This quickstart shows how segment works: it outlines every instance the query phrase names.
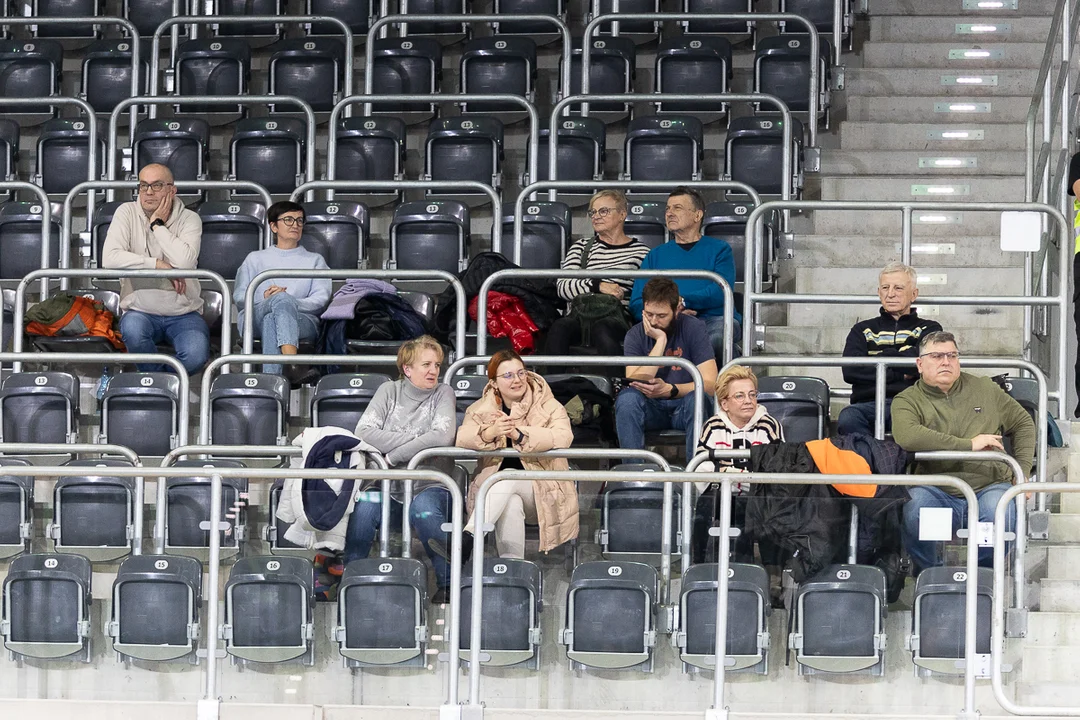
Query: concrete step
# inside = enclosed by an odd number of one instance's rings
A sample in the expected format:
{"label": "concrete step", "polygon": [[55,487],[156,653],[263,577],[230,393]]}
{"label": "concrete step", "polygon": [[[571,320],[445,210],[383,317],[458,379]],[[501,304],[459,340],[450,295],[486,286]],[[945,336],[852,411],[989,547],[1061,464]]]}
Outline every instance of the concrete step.
{"label": "concrete step", "polygon": [[[1056,543],[1080,543],[1080,514],[1066,513],[1055,513],[1050,516],[1050,539]],[[1079,592],[1076,599],[1080,600],[1080,594]]]}
{"label": "concrete step", "polygon": [[1080,675],[1080,647],[1076,646],[1045,647],[1041,646],[1027,646],[1022,649],[1023,667],[1022,671],[1025,682],[1036,681],[1043,683],[1063,683],[1073,681]]}
{"label": "concrete step", "polygon": [[1072,682],[1059,683],[1033,682],[1016,682],[1015,702],[1029,706],[1074,707],[1080,704],[1080,686]]}
{"label": "concrete step", "polygon": [[848,98],[848,119],[857,121],[908,122],[925,122],[929,120],[936,124],[947,125],[991,125],[1001,123],[1015,124],[1026,121],[1031,102],[1030,96],[1017,95],[986,97],[952,97],[937,94],[933,95],[879,96],[852,96]]}
{"label": "concrete step", "polygon": [[[946,42],[866,42],[862,56],[864,68],[906,67],[911,68],[956,68],[957,72],[967,73],[992,69],[1039,68],[1045,53],[1045,44],[1041,42],[988,42],[980,37]],[[990,55],[969,53],[957,58],[950,58],[950,52],[957,51],[990,51]]]}
{"label": "concrete step", "polygon": [[1058,545],[1052,545],[1047,548],[1047,576],[1052,579],[1080,580],[1080,546]]}
{"label": "concrete step", "polygon": [[1025,640],[1026,644],[1050,647],[1068,645],[1080,636],[1080,613],[1036,611],[1028,614],[1028,630]]}
{"label": "concrete step", "polygon": [[[1018,295],[1023,293],[1023,274],[1021,268],[989,274],[982,268],[944,268],[928,265],[919,268],[920,305],[928,303],[927,297],[976,294],[983,295]],[[797,291],[805,293],[825,293],[876,287],[880,266],[859,268],[811,267],[798,267],[795,274]]]}
{"label": "concrete step", "polygon": [[[804,322],[802,313],[792,314],[787,321],[793,325],[766,327],[767,354],[796,355],[841,354],[851,326],[858,320],[868,318],[868,311],[863,311],[861,315],[845,327],[823,327],[812,322]],[[950,312],[947,323],[940,316],[934,317],[946,325],[950,331],[963,340],[965,351],[982,356],[1018,355],[1022,347],[1022,335],[1015,322],[1011,324],[1002,323],[1001,327],[993,332],[985,332],[985,328],[965,327],[961,318],[954,323],[954,315]],[[817,371],[808,374],[817,375]]]}
{"label": "concrete step", "polygon": [[924,174],[936,180],[950,180],[958,177],[1021,176],[1023,172],[1025,153],[1021,151],[942,152],[935,149],[902,151],[894,150],[863,150],[855,151],[841,150],[824,152],[822,157],[821,172],[827,175],[849,175],[874,176]]}
{"label": "concrete step", "polygon": [[[924,239],[928,242],[948,242],[954,237],[1000,237],[1000,213],[991,212],[927,210],[913,213],[913,239]],[[901,213],[897,211],[815,211],[811,216],[813,220],[813,233],[821,235],[857,236],[864,234],[869,237],[884,236],[901,237]],[[892,196],[880,195],[874,199],[882,198],[895,200],[911,198],[909,186]],[[848,183],[831,182],[828,193],[836,193],[847,190]],[[910,182],[925,184],[933,182],[930,178],[923,177]],[[846,196],[834,194],[826,197],[824,187],[822,199],[844,198]],[[825,179],[836,181],[850,179],[843,176]],[[971,197],[959,196],[954,201],[969,201]],[[1018,200],[1022,198],[1022,191],[1019,195],[1004,199]],[[964,178],[961,184],[972,185],[968,178]],[[933,180],[937,184],[943,181]]]}
{"label": "concrete step", "polygon": [[853,68],[847,72],[845,90],[849,98],[857,96],[902,96],[937,95],[967,97],[984,97],[1021,95],[1032,88],[1038,73],[1038,69],[1008,69],[972,72],[959,70],[954,67],[926,68]]}
{"label": "concrete step", "polygon": [[[839,267],[870,267],[883,264],[901,253],[900,234],[880,236],[815,235],[797,235],[794,242],[795,260],[800,263],[812,260],[824,266]],[[913,261],[916,267],[931,263],[947,268],[976,266],[987,267],[1023,267],[1023,254],[1002,252],[999,248],[999,238],[995,236],[973,237],[959,237],[916,238],[913,242]],[[874,292],[874,285],[869,285],[866,292]]]}
{"label": "concrete step", "polygon": [[985,8],[969,11],[962,11],[962,3],[958,0],[870,0],[870,13],[871,17],[884,16],[954,16],[959,15],[972,18],[972,22],[987,18],[1007,18],[1049,16],[1057,6],[1056,0],[1021,0],[1018,10]]}
{"label": "concrete step", "polygon": [[[949,41],[964,42],[1045,42],[1051,23],[1050,17],[1015,17],[987,18],[980,16],[956,14],[956,6],[951,16],[920,17],[875,15],[869,18],[870,41],[905,42]],[[971,25],[996,26],[1000,29],[992,32],[962,33],[957,31],[957,25]],[[941,2],[937,5],[949,5]]]}
{"label": "concrete step", "polygon": [[[865,200],[899,201],[1006,202],[1021,202],[1024,196],[1024,178],[963,178],[961,183],[921,176],[886,178],[871,178],[852,176],[822,176],[821,181],[821,199],[858,201]],[[954,191],[925,194],[915,194],[914,187],[927,185],[933,187],[954,187]]]}
{"label": "concrete step", "polygon": [[[1060,512],[1070,514],[1080,514],[1080,493],[1063,493],[1060,497]],[[1066,474],[1067,479],[1074,482],[1078,480],[1078,476]]]}
{"label": "concrete step", "polygon": [[[983,116],[973,115],[961,126],[940,118],[925,116],[918,122],[883,122],[859,120],[845,120],[839,124],[841,147],[846,150],[861,150],[865,149],[884,150],[893,149],[900,150],[925,149],[942,153],[966,150],[1016,150],[1025,146],[1025,123],[996,123],[985,122]],[[952,133],[969,132],[967,139],[961,137],[943,138],[938,134],[944,131]],[[824,160],[831,153],[825,153]]]}

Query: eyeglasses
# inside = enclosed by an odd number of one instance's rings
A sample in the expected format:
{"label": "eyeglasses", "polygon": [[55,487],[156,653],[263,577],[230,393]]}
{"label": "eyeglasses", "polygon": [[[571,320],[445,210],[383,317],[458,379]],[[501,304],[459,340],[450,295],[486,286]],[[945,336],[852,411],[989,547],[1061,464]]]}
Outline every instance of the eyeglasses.
{"label": "eyeglasses", "polygon": [[502,374],[498,376],[505,380],[513,380],[514,378],[523,379],[527,378],[528,371],[524,368],[520,370],[515,372],[511,371],[511,372],[502,373]]}
{"label": "eyeglasses", "polygon": [[282,223],[289,227],[295,226],[302,227],[306,220],[302,217],[284,216],[278,218],[277,222]]}
{"label": "eyeglasses", "polygon": [[919,356],[927,358],[935,362],[940,362],[943,360],[956,361],[960,356],[960,352],[933,352],[925,353]]}
{"label": "eyeglasses", "polygon": [[160,192],[166,187],[174,185],[172,184],[174,183],[161,181],[152,183],[146,183],[140,181],[138,186],[139,191],[144,193],[152,191],[155,193]]}
{"label": "eyeglasses", "polygon": [[601,208],[589,209],[586,214],[591,219],[606,217],[616,211],[616,208],[612,207],[599,207]]}
{"label": "eyeglasses", "polygon": [[739,402],[743,401],[747,399],[756,400],[759,394],[755,391],[748,392],[750,393],[743,392],[737,393],[733,395],[729,395],[727,399],[732,399]]}

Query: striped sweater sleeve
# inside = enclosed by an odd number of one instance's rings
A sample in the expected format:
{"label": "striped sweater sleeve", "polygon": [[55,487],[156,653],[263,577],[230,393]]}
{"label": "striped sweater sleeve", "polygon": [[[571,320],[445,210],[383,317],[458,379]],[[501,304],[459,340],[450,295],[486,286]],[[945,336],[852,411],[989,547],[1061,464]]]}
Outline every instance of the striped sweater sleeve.
{"label": "striped sweater sleeve", "polygon": [[[607,245],[595,240],[593,244],[585,268],[591,270],[637,270],[650,248],[637,240],[633,240],[628,244],[616,247]],[[568,301],[581,294],[594,291],[596,281],[589,279],[564,279],[557,281],[557,291],[561,298]],[[570,247],[561,265],[562,269],[572,270],[581,268],[581,260],[587,239],[580,239]],[[617,283],[629,292],[633,284],[633,280],[611,278],[603,281]]]}

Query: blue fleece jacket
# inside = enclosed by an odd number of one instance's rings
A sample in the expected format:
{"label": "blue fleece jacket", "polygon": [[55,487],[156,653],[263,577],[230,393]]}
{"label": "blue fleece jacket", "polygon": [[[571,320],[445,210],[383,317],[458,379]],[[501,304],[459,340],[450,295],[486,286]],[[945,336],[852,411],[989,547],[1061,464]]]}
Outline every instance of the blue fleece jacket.
{"label": "blue fleece jacket", "polygon": [[[734,290],[735,283],[735,265],[732,250],[726,241],[708,236],[704,236],[688,250],[671,240],[651,250],[645,257],[641,265],[641,270],[703,270],[715,272],[725,279]],[[722,316],[724,309],[723,292],[719,284],[707,279],[674,278],[687,308],[696,311],[699,317]],[[634,284],[629,307],[635,318],[641,319],[643,305],[642,294],[646,279],[637,279]],[[734,319],[741,322],[741,315],[737,308],[733,308]]]}

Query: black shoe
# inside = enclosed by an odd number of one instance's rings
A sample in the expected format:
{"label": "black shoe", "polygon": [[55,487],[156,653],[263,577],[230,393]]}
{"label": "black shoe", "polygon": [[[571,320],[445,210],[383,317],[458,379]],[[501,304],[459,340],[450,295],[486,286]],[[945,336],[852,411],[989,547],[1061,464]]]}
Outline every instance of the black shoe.
{"label": "black shoe", "polygon": [[432,604],[440,605],[449,603],[449,591],[448,587],[440,587],[432,598],[431,600]]}
{"label": "black shoe", "polygon": [[[450,552],[446,545],[440,540],[432,538],[428,541],[427,545],[432,553],[448,562],[452,561]],[[473,549],[473,534],[463,531],[461,544],[463,563],[468,563],[471,557]]]}
{"label": "black shoe", "polygon": [[321,374],[315,366],[307,365],[290,365],[286,364],[283,368],[283,374],[289,382],[292,389],[297,389],[304,385],[312,385],[316,383],[321,376]]}

